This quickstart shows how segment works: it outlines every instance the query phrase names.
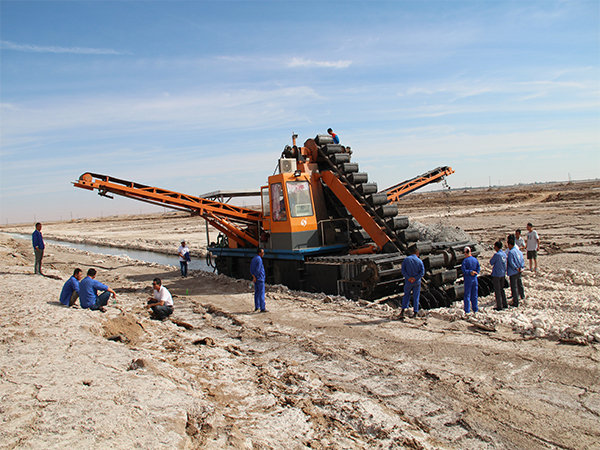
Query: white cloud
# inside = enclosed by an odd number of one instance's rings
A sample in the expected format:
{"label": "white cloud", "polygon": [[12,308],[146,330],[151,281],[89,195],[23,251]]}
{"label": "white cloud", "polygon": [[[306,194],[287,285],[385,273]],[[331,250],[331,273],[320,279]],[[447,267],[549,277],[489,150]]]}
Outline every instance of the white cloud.
{"label": "white cloud", "polygon": [[593,148],[598,142],[597,132],[585,128],[575,129],[556,129],[507,132],[492,132],[484,134],[466,134],[459,131],[452,131],[443,129],[431,129],[431,133],[410,129],[399,129],[397,134],[384,137],[375,146],[367,140],[354,142],[354,147],[358,163],[359,153],[364,161],[370,158],[382,159],[389,163],[395,160],[401,160],[407,156],[419,155],[438,158],[442,155],[449,160],[454,160],[472,156],[485,157],[492,155],[510,155],[525,152],[542,152],[546,154],[551,151],[561,151],[567,149]]}
{"label": "white cloud", "polygon": [[313,67],[330,68],[341,69],[349,67],[353,62],[348,60],[330,61],[318,61],[306,60],[303,58],[294,58],[288,63],[288,67]]}
{"label": "white cloud", "polygon": [[29,44],[19,44],[8,41],[0,41],[1,48],[5,50],[11,50],[27,52],[42,53],[66,53],[79,54],[102,55],[117,55],[132,54],[128,52],[123,52],[111,49],[99,48],[71,47],[45,46],[41,46]]}
{"label": "white cloud", "polygon": [[548,80],[541,80],[537,81],[525,82],[514,83],[518,85],[538,87],[564,88],[569,88],[584,89],[587,87],[583,83],[579,82],[560,82]]}
{"label": "white cloud", "polygon": [[22,104],[0,104],[3,122],[3,144],[8,146],[42,133],[54,133],[69,129],[90,129],[90,134],[105,133],[107,129],[116,130],[126,128],[128,133],[133,131],[154,130],[161,126],[173,131],[206,129],[211,130],[238,128],[242,129],[270,127],[295,119],[306,104],[312,104],[321,97],[311,88],[304,86],[267,90],[246,89],[216,93],[204,92],[183,95],[161,94],[151,98],[125,98],[121,96],[107,99],[106,97],[96,98],[77,97],[65,102],[60,99],[46,99],[44,103]]}
{"label": "white cloud", "polygon": [[516,81],[499,79],[486,81],[475,79],[467,79],[458,81],[442,82],[431,82],[407,87],[396,94],[400,97],[413,97],[417,98],[427,96],[434,99],[443,104],[449,104],[467,98],[491,94],[497,97],[486,97],[487,101],[480,100],[482,109],[493,109],[490,105],[506,99],[519,102],[543,97],[556,98],[565,97],[569,98],[576,94],[580,97],[583,95],[591,98],[597,83],[594,79],[583,79],[576,81],[555,81],[548,79],[525,81]]}

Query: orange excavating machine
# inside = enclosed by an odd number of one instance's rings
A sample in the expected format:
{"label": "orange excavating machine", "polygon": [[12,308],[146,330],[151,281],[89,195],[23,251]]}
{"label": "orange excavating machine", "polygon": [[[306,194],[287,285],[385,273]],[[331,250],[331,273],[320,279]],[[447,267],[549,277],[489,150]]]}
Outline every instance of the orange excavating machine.
{"label": "orange excavating machine", "polygon": [[358,164],[351,162],[352,149],[335,143],[329,135],[319,135],[297,147],[295,134],[292,145],[285,147],[279,160],[278,173],[268,177],[268,184],[260,189],[261,211],[236,206],[204,197],[196,197],[98,174],[84,173],[74,185],[80,188],[97,191],[102,196],[119,195],[150,203],[190,212],[203,218],[223,235],[217,244],[211,243],[208,248],[218,272],[234,277],[250,279],[249,263],[259,247],[265,248],[264,263],[268,284],[283,284],[293,289],[327,293],[371,300],[402,292],[404,280],[400,268],[411,244],[417,245],[426,268],[423,286],[422,308],[445,306],[462,297],[462,285],[457,283],[465,245],[475,246],[474,242],[438,242],[422,241],[419,231],[409,229],[408,217],[398,215],[398,205],[391,202],[425,185],[442,180],[454,171],[448,167],[441,167],[380,192],[376,183],[369,182],[367,173],[360,172]]}

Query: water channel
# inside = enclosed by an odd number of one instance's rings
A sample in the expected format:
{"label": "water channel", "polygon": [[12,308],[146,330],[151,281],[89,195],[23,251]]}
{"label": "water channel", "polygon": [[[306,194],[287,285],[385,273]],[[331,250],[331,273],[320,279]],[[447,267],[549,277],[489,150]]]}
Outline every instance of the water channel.
{"label": "water channel", "polygon": [[[146,262],[179,267],[179,259],[177,255],[170,255],[149,251],[136,250],[96,245],[80,243],[74,243],[43,238],[45,243],[63,246],[105,255],[122,256],[126,256],[130,258]],[[188,265],[188,270],[200,270],[212,272],[213,268],[208,266],[204,258],[193,258]],[[4,233],[14,238],[32,240],[30,235],[15,233]]]}

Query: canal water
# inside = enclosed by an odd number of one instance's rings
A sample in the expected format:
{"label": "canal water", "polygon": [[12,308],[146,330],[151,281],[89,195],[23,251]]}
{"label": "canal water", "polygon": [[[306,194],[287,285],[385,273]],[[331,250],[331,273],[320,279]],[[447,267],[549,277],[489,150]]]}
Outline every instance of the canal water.
{"label": "canal water", "polygon": [[[149,251],[136,250],[119,248],[97,245],[59,241],[44,238],[45,243],[63,246],[91,252],[101,254],[117,256],[126,256],[130,258],[146,262],[174,266],[179,267],[179,260],[178,255],[170,255]],[[213,268],[208,266],[204,258],[192,258],[188,265],[188,270],[200,270],[212,272]],[[14,238],[32,240],[30,235],[14,233],[4,233]]]}

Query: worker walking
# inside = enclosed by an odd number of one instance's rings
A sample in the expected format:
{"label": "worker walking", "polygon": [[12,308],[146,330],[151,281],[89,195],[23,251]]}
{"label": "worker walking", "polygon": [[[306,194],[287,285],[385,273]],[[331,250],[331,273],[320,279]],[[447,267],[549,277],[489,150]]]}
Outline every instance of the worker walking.
{"label": "worker walking", "polygon": [[411,255],[404,259],[401,267],[401,271],[404,277],[404,295],[402,301],[400,318],[404,317],[405,311],[409,306],[410,298],[412,292],[414,317],[418,314],[419,310],[420,293],[421,285],[421,279],[424,275],[425,271],[424,265],[419,256],[419,251],[417,245],[412,245],[409,249]]}
{"label": "worker walking", "polygon": [[265,272],[262,258],[264,255],[264,249],[260,248],[256,256],[251,260],[250,271],[252,276],[252,280],[254,284],[254,303],[255,307],[254,311],[267,312],[265,305]]}
{"label": "worker walking", "polygon": [[504,290],[507,258],[506,254],[502,250],[502,241],[498,241],[493,245],[496,252],[490,261],[490,265],[492,265],[492,273],[491,273],[494,291],[497,305],[495,309],[499,311],[508,307],[505,291]]}
{"label": "worker walking", "polygon": [[471,248],[467,246],[464,249],[465,258],[462,263],[461,268],[464,280],[464,309],[465,313],[478,312],[478,282],[477,278],[480,271],[480,265],[477,259],[471,254]]}
{"label": "worker walking", "polygon": [[340,142],[339,137],[333,132],[332,128],[328,128],[327,132],[331,135],[335,144],[339,144]]}
{"label": "worker walking", "polygon": [[35,258],[34,269],[34,273],[37,274],[43,275],[41,267],[42,267],[42,262],[45,246],[41,232],[42,228],[42,224],[38,222],[35,226],[36,230],[32,234],[32,243],[34,248]]}

